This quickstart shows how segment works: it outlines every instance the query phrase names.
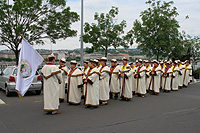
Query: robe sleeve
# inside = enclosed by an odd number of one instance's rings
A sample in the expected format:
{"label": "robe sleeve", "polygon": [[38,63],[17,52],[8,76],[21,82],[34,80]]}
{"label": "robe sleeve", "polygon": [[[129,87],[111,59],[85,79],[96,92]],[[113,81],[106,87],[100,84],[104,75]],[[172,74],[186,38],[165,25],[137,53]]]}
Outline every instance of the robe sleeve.
{"label": "robe sleeve", "polygon": [[56,76],[56,77],[58,80],[59,84],[63,83],[62,82],[62,74],[61,73],[57,73]]}

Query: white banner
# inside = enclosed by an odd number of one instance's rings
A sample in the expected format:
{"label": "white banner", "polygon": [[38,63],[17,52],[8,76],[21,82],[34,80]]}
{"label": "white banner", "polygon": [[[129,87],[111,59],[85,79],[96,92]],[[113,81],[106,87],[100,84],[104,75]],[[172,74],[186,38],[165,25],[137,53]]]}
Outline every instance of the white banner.
{"label": "white banner", "polygon": [[20,53],[19,61],[18,65],[18,69],[16,85],[16,90],[19,95],[19,96],[23,97],[29,88],[33,80],[36,73],[38,67],[43,61],[44,60],[42,56],[31,46],[27,40],[23,38],[22,41],[22,45]]}

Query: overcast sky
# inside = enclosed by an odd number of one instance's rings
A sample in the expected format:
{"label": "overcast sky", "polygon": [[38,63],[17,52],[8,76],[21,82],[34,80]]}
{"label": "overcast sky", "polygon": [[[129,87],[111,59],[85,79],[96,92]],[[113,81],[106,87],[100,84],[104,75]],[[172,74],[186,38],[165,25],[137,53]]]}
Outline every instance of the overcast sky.
{"label": "overcast sky", "polygon": [[[135,19],[139,19],[140,12],[148,8],[148,5],[145,4],[146,0],[84,0],[84,22],[88,22],[90,23],[94,22],[93,17],[95,12],[102,13],[106,13],[110,10],[112,6],[115,6],[119,8],[118,23],[122,21],[122,20],[126,20],[127,24],[125,31],[129,31],[132,27],[135,20]],[[184,30],[187,34],[194,35],[200,35],[200,28],[199,24],[200,20],[200,0],[174,0],[174,4],[173,6],[177,7],[177,12],[178,10],[179,15],[177,19],[180,23],[181,28],[179,29],[180,31]],[[79,38],[80,36],[80,20],[79,22],[72,24],[72,28],[77,30],[79,32],[78,33],[77,37],[69,38],[65,40],[61,40],[57,41],[57,43],[52,45],[53,50],[58,49],[72,49],[79,48],[80,46]],[[67,5],[71,7],[71,10],[76,12],[80,15],[81,0],[67,0]],[[51,49],[51,44],[52,43],[48,42],[43,46],[34,46],[34,48],[45,49]],[[189,19],[185,20],[185,15],[189,15]],[[91,46],[90,44],[84,44],[84,47]],[[5,49],[5,47],[1,46],[0,45],[0,49]],[[170,0],[166,0],[164,1],[168,1]]]}

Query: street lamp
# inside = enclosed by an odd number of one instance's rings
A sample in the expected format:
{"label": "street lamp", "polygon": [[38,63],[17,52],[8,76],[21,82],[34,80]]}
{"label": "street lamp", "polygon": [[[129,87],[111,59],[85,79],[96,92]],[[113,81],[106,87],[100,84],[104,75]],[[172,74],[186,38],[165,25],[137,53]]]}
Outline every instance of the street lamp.
{"label": "street lamp", "polygon": [[81,66],[83,66],[83,0],[81,0]]}

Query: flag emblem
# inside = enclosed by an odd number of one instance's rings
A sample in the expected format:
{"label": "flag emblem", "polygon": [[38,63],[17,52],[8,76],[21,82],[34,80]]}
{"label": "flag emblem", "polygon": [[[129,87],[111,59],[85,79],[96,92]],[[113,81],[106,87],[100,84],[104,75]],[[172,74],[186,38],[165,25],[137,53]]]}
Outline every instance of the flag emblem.
{"label": "flag emblem", "polygon": [[30,63],[26,60],[21,60],[20,65],[20,74],[21,78],[27,78],[31,75],[32,69]]}

